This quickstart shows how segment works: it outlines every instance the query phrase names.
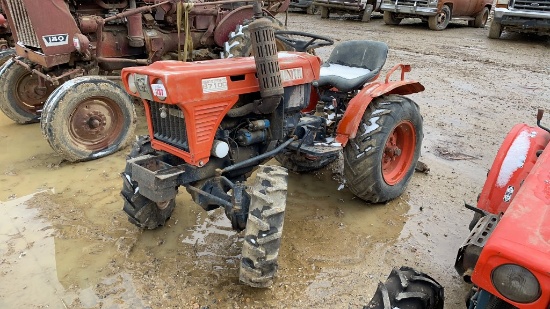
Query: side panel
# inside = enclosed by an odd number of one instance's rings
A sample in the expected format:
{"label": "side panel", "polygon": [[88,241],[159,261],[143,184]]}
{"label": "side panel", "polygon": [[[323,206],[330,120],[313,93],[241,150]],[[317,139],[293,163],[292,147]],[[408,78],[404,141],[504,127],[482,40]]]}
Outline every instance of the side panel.
{"label": "side panel", "polygon": [[525,124],[519,124],[514,126],[505,139],[498,152],[489,172],[478,202],[477,207],[494,214],[504,213],[507,209],[525,179],[528,175],[537,160],[537,153],[545,148],[550,139],[549,133],[537,127],[531,127]]}

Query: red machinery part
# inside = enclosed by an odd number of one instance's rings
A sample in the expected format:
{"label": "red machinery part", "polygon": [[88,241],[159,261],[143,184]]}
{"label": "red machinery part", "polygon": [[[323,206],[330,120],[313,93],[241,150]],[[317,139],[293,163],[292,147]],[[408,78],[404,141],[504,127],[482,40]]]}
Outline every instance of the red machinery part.
{"label": "red machinery part", "polygon": [[523,183],[538,159],[537,153],[544,149],[550,140],[550,133],[547,132],[537,127],[531,127],[525,124],[518,124],[510,131],[501,146],[492,165],[481,193],[476,207],[494,214],[504,213],[514,198],[522,183]]}
{"label": "red machinery part", "polygon": [[[160,61],[146,67],[138,67],[126,68],[122,70],[122,80],[127,91],[135,96],[141,97],[129,87],[128,80],[130,74],[138,74],[148,76],[150,84],[145,86],[152,95],[153,84],[161,82],[168,96],[162,100],[155,96],[154,101],[170,105],[177,105],[183,113],[188,130],[189,152],[153,139],[153,125],[149,123],[149,133],[152,138],[152,144],[155,149],[167,151],[184,159],[187,163],[197,166],[202,166],[208,162],[216,130],[228,110],[237,102],[239,95],[254,92],[260,91],[256,74],[256,64],[252,57],[213,60],[193,63],[169,61]],[[302,53],[284,52],[279,54],[279,61],[282,80],[284,87],[309,84],[315,80],[319,79],[320,57]],[[145,100],[147,118],[150,122],[152,118],[149,114],[149,102]],[[226,68],[232,68],[229,73]]]}
{"label": "red machinery part", "polygon": [[[508,264],[521,266],[529,271],[537,280],[540,287],[540,296],[535,301],[522,304],[507,300],[511,304],[519,308],[546,308],[550,302],[550,241],[550,171],[548,167],[550,163],[550,148],[539,154],[538,159],[534,164],[528,156],[540,146],[534,143],[547,141],[550,134],[537,128],[530,127],[524,124],[515,126],[506,139],[495,161],[497,167],[503,165],[503,157],[516,147],[519,140],[523,139],[524,132],[532,134],[536,131],[537,135],[530,137],[531,145],[528,152],[526,164],[533,166],[515,170],[507,184],[515,184],[521,179],[522,184],[493,232],[484,247],[474,269],[472,276],[473,283],[482,289],[503,299],[507,299],[497,291],[497,287],[506,286],[518,287],[524,284],[523,279],[512,275],[505,279],[510,282],[501,282],[493,283],[495,269],[502,265]],[[520,177],[529,169],[527,177]],[[502,201],[502,197],[496,195],[494,198]],[[495,207],[501,206],[496,203]]]}

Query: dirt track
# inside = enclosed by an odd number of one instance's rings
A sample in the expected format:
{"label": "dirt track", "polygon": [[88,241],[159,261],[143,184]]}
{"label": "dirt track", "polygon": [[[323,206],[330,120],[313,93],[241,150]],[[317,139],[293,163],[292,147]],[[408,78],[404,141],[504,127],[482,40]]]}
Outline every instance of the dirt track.
{"label": "dirt track", "polygon": [[[420,80],[426,87],[425,92],[410,96],[420,105],[424,120],[424,139],[422,159],[431,169],[428,175],[416,173],[403,197],[385,205],[367,205],[346,190],[338,191],[328,172],[305,175],[291,175],[278,279],[272,289],[256,290],[238,284],[238,259],[243,238],[233,232],[221,211],[203,212],[183,191],[177,198],[178,206],[168,226],[159,230],[142,232],[129,223],[121,209],[119,172],[123,169],[125,152],[92,162],[69,164],[61,162],[41,137],[39,125],[17,126],[0,114],[0,262],[0,308],[265,308],[274,307],[359,308],[368,302],[380,280],[384,280],[394,266],[409,265],[430,274],[445,286],[446,308],[463,308],[463,297],[468,287],[460,281],[453,268],[456,251],[465,236],[472,213],[463,208],[464,202],[474,203],[495,153],[508,130],[518,121],[534,124],[536,109],[542,107],[550,112],[550,43],[547,37],[505,34],[501,40],[488,40],[487,29],[475,29],[456,22],[443,32],[430,31],[427,26],[413,19],[400,26],[385,26],[379,17],[369,23],[340,19],[322,20],[317,16],[289,14],[289,29],[316,32],[339,40],[366,39],[385,41],[391,47],[385,71],[397,63],[410,63],[413,69],[408,78]],[[317,52],[323,59],[329,55],[330,47]]]}

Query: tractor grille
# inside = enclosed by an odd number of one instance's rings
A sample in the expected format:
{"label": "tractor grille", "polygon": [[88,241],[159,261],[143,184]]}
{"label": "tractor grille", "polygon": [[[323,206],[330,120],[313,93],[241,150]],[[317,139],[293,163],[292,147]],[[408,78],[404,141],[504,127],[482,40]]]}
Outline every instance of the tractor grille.
{"label": "tractor grille", "polygon": [[522,10],[533,11],[537,11],[550,12],[550,0],[515,0],[510,7],[515,9]]}
{"label": "tractor grille", "polygon": [[159,103],[153,101],[149,101],[151,115],[154,135],[155,139],[184,150],[189,151],[188,140],[183,111],[178,107],[179,106]]}
{"label": "tractor grille", "polygon": [[[429,7],[428,0],[398,0],[397,3],[397,5],[414,7]],[[384,0],[385,3],[393,4],[396,2],[393,0]]]}
{"label": "tractor grille", "polygon": [[6,0],[8,10],[15,24],[15,31],[19,42],[26,46],[32,46],[30,47],[40,48],[40,44],[33,27],[31,21],[28,16],[23,0]]}

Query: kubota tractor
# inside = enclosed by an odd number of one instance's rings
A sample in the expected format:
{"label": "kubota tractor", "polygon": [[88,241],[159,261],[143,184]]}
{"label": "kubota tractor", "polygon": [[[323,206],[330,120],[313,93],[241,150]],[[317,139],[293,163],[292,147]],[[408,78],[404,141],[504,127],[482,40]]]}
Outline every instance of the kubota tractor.
{"label": "kubota tractor", "polygon": [[466,298],[466,306],[470,309],[501,308],[550,308],[550,168],[550,148],[547,148],[550,138],[550,130],[540,124],[544,112],[540,109],[537,118],[538,127],[532,127],[526,124],[518,124],[510,131],[500,148],[492,165],[477,203],[477,208],[465,205],[476,212],[470,226],[471,232],[458,252],[455,268],[465,281],[474,285]]}
{"label": "kubota tractor", "polygon": [[[135,111],[129,96],[112,79],[119,79],[119,70],[129,66],[146,65],[159,60],[173,59],[194,60],[246,55],[250,48],[246,20],[252,18],[252,6],[241,0],[205,1],[153,0],[0,0],[16,42],[17,58],[10,59],[0,70],[0,109],[15,122],[23,124],[40,121],[43,134],[53,149],[65,159],[71,161],[90,160],[113,153],[129,142],[134,135]],[[278,28],[283,26],[271,15],[286,10],[289,0],[266,1],[264,13]],[[0,23],[1,34],[4,25]]]}
{"label": "kubota tractor", "polygon": [[[259,5],[255,5],[256,19],[249,24],[254,57],[212,60],[189,63],[174,61],[160,61],[146,67],[127,68],[122,71],[123,83],[129,93],[143,100],[148,124],[149,135],[138,140],[129,156],[123,177],[124,210],[132,223],[142,228],[154,229],[165,224],[173,212],[178,186],[184,186],[198,205],[207,210],[223,207],[235,231],[245,230],[239,280],[254,287],[270,286],[277,269],[277,258],[282,234],[287,190],[287,168],[298,171],[308,171],[324,167],[343,153],[345,182],[349,189],[362,199],[375,203],[387,201],[400,196],[413,174],[420,153],[422,137],[422,120],[418,106],[404,95],[423,91],[424,87],[418,82],[404,79],[411,66],[399,64],[393,67],[382,81],[377,80],[387,57],[388,48],[385,43],[370,41],[349,41],[336,46],[328,60],[321,66],[321,58],[304,52],[333,43],[330,39],[312,34],[284,31],[274,33],[272,23],[260,14]],[[300,52],[276,52],[276,37]],[[274,157],[284,166],[259,165]],[[252,186],[247,187],[245,181],[256,168],[257,172]],[[390,74],[401,69],[401,80],[390,81]]]}

